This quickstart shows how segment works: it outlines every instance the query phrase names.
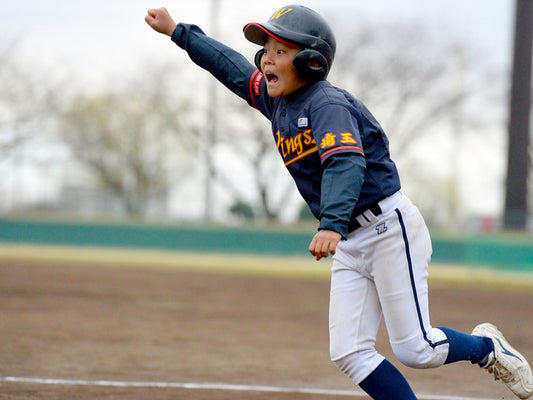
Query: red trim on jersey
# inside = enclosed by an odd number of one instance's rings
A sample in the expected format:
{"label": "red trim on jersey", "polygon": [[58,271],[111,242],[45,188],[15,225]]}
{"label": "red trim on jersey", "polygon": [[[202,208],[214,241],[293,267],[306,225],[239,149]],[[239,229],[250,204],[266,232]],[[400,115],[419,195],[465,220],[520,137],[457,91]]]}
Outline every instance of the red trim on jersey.
{"label": "red trim on jersey", "polygon": [[263,74],[258,70],[256,70],[252,75],[249,82],[249,87],[250,95],[253,106],[257,109],[257,106],[254,97],[254,95],[259,95],[260,91],[259,87],[260,83],[263,78]]}
{"label": "red trim on jersey", "polygon": [[299,49],[302,47],[301,46],[288,40],[282,38],[276,35],[269,31],[261,25],[257,23],[250,23],[245,26],[244,31],[245,31],[251,26],[257,27],[267,34],[269,36],[270,36],[276,40],[290,47]]}
{"label": "red trim on jersey", "polygon": [[342,147],[337,147],[329,150],[326,152],[322,154],[321,159],[334,152],[340,150],[358,150],[362,152],[364,155],[364,151],[361,148],[352,146],[340,146]]}

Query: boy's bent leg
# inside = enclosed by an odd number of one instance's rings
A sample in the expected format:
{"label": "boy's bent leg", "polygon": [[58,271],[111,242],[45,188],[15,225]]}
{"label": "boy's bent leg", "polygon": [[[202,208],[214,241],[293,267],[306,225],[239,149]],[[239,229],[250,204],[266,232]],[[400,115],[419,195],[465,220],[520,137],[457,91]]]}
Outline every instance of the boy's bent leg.
{"label": "boy's bent leg", "polygon": [[448,355],[448,340],[441,330],[431,327],[429,314],[427,278],[429,261],[431,256],[431,240],[426,226],[417,208],[404,196],[391,212],[384,215],[388,229],[376,242],[375,251],[379,256],[375,260],[373,271],[375,282],[387,328],[392,349],[399,360],[405,365],[415,368],[431,368],[443,365]]}
{"label": "boy's bent leg", "polygon": [[[393,247],[390,243],[380,244],[382,253],[386,254],[385,263],[376,268],[376,283],[390,336],[392,348],[401,362],[411,367],[418,368],[438,367],[444,364],[466,359],[477,364],[493,350],[492,342],[484,338],[476,337],[447,328],[431,328],[430,321],[428,299],[427,271],[431,253],[431,244],[429,234],[420,214],[407,198],[394,210],[396,214],[389,225],[390,234],[403,237],[404,247]],[[391,280],[389,277],[391,273],[397,279]],[[389,242],[394,240],[389,236]]]}

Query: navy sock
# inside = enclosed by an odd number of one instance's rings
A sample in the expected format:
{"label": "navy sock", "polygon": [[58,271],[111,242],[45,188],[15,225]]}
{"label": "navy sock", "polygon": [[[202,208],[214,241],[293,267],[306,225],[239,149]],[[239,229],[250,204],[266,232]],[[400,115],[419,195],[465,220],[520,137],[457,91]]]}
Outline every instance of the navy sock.
{"label": "navy sock", "polygon": [[375,400],[416,400],[416,397],[408,383],[400,372],[388,361],[384,360],[371,374],[360,383],[360,387]]}
{"label": "navy sock", "polygon": [[490,338],[474,336],[459,332],[449,328],[443,327],[439,327],[437,328],[444,332],[449,342],[449,352],[445,364],[453,363],[457,361],[466,360],[471,361],[472,364],[478,363],[486,357],[494,348],[493,342]]}

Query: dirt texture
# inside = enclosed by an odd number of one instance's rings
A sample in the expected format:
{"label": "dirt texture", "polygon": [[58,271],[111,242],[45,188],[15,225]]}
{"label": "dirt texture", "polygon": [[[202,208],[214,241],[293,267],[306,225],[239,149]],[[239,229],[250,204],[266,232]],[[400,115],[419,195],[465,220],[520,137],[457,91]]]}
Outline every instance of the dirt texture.
{"label": "dirt texture", "polygon": [[[361,391],[328,360],[328,309],[329,281],[322,279],[284,278],[121,266],[11,261],[0,261],[0,399],[126,399],[249,400],[262,399],[285,400],[331,400],[351,397],[330,393],[317,394],[258,390],[257,386],[348,391]],[[469,333],[478,322],[490,321],[499,326],[510,342],[529,359],[533,361],[533,292],[529,289],[497,290],[486,287],[452,286],[430,281],[430,307],[433,326],[447,326]],[[508,389],[476,366],[463,362],[428,370],[414,370],[401,365],[393,355],[387,340],[386,329],[381,327],[377,347],[406,377],[421,399],[426,395],[459,398],[514,399]],[[182,383],[251,385],[255,388],[234,390],[225,388],[148,387],[134,383]],[[5,377],[66,380],[62,382],[10,381]],[[94,381],[124,382],[123,386],[99,384]],[[72,384],[75,379],[84,384]]]}

